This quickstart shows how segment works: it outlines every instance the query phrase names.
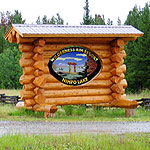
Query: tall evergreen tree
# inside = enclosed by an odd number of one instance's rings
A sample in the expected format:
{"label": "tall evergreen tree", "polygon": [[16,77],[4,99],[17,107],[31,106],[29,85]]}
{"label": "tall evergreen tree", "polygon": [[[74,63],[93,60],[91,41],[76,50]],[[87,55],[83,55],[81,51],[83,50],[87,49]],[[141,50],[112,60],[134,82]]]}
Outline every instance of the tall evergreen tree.
{"label": "tall evergreen tree", "polygon": [[42,24],[48,24],[49,22],[49,20],[48,20],[46,15],[44,15],[42,19]]}
{"label": "tall evergreen tree", "polygon": [[36,22],[37,24],[41,24],[40,16],[38,16],[38,18]]}
{"label": "tall evergreen tree", "polygon": [[111,18],[108,18],[107,23],[107,25],[113,25],[113,21],[111,20],[109,19]]}
{"label": "tall evergreen tree", "polygon": [[43,18],[42,17],[42,22],[40,22],[40,18],[39,16],[36,22],[38,24],[64,24],[64,20],[61,18],[59,13],[57,13],[55,18],[55,16],[52,16],[49,20],[45,14]]}
{"label": "tall evergreen tree", "polygon": [[90,12],[89,8],[89,4],[88,0],[86,0],[85,4],[86,2],[86,4],[84,8],[85,12],[83,19],[83,23],[81,24],[86,25],[92,24],[91,23],[92,17],[90,17],[89,12]]}
{"label": "tall evergreen tree", "polygon": [[25,23],[25,19],[24,21],[21,14],[22,13],[17,10],[15,10],[14,14],[11,14],[11,13],[7,11],[6,13],[0,13],[4,15],[1,16],[0,35],[0,88],[18,88],[21,86],[19,82],[19,78],[22,73],[21,68],[19,64],[19,60],[21,55],[19,49],[18,50],[18,45],[14,43],[10,43],[6,40],[4,38],[4,34],[6,31],[10,26],[13,23],[17,24],[17,23],[21,24]]}
{"label": "tall evergreen tree", "polygon": [[120,25],[121,25],[121,21],[119,17],[118,18],[117,24]]}
{"label": "tall evergreen tree", "polygon": [[20,12],[17,10],[16,9],[13,15],[12,13],[11,19],[11,23],[16,24],[24,24],[26,20],[23,20],[23,18],[21,12]]}
{"label": "tall evergreen tree", "polygon": [[99,15],[95,14],[95,18],[92,18],[91,14],[90,16],[89,4],[88,0],[86,0],[85,4],[86,4],[84,8],[85,12],[83,18],[83,22],[80,24],[85,25],[104,25],[105,23],[104,14],[101,18],[101,15],[97,14]]}
{"label": "tall evergreen tree", "polygon": [[139,10],[136,5],[131,12],[130,11],[126,21],[125,24],[133,25],[135,27],[144,32],[144,33],[143,37],[137,38],[137,40],[133,42],[129,42],[126,48],[127,56],[125,62],[127,65],[127,73],[126,77],[129,85],[128,88],[131,91],[137,91],[141,89],[148,88],[150,89],[150,28],[149,30],[150,24],[150,9],[147,3],[144,8],[145,9]]}

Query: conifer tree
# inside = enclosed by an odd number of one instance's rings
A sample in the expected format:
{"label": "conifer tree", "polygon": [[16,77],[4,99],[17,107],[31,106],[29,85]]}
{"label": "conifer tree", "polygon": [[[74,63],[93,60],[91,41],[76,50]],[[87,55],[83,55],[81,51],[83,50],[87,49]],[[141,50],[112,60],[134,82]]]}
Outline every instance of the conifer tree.
{"label": "conifer tree", "polygon": [[142,10],[137,8],[137,6],[134,7],[132,11],[130,11],[126,21],[125,24],[131,25],[135,27],[144,32],[144,33],[143,37],[140,37],[136,39],[138,40],[131,42],[129,42],[126,48],[127,58],[126,57],[125,62],[127,65],[127,72],[126,77],[129,85],[128,88],[129,91],[138,91],[138,90],[147,88],[150,89],[150,43],[150,28],[149,30],[150,24],[150,9],[147,3],[145,6]]}

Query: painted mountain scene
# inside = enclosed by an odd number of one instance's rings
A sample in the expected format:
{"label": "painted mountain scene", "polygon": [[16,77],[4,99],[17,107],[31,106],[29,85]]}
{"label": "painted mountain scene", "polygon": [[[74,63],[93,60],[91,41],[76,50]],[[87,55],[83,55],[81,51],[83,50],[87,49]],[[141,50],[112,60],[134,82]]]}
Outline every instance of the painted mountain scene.
{"label": "painted mountain scene", "polygon": [[79,52],[69,52],[60,56],[53,62],[52,67],[55,73],[57,74],[63,78],[70,80],[76,80],[87,77],[94,72],[97,67],[97,63],[89,56],[88,57],[85,53]]}

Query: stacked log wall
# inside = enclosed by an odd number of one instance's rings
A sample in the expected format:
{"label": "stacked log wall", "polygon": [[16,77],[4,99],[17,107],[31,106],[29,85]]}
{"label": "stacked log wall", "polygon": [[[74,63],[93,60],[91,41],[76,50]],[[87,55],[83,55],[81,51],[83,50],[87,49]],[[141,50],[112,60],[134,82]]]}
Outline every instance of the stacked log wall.
{"label": "stacked log wall", "polygon": [[125,88],[127,87],[127,83],[126,79],[123,78],[125,77],[124,73],[126,73],[126,65],[124,64],[124,60],[126,57],[126,53],[124,49],[124,44],[125,44],[124,40],[120,39],[116,39],[111,42],[111,50],[112,54],[111,58],[112,64],[111,62],[112,70],[111,69],[112,76],[111,80],[113,84],[111,87],[112,93],[113,102],[110,105],[110,106],[115,107],[132,108],[136,108],[137,106],[137,102],[135,101],[131,101],[126,99]]}
{"label": "stacked log wall", "polygon": [[59,44],[45,44],[43,54],[44,58],[45,66],[44,75],[47,80],[47,81],[44,87],[46,99],[46,103],[49,104],[67,105],[72,104],[84,104],[105,103],[111,103],[113,98],[112,97],[112,92],[111,88],[112,84],[113,84],[111,80],[112,76],[111,72],[110,72],[112,68],[111,63],[111,58],[112,54],[110,50],[111,47],[109,43],[105,44],[78,44],[75,46],[79,46],[84,47],[89,49],[97,54],[101,61],[101,69],[97,76],[91,81],[85,84],[78,86],[72,86],[66,85],[60,82],[49,73],[48,63],[50,58],[59,50],[68,46],[72,46],[69,44],[63,44],[65,45]]}
{"label": "stacked log wall", "polygon": [[60,82],[49,73],[48,63],[50,58],[58,51],[68,46],[70,46],[73,44],[51,43],[45,43],[44,39],[35,40],[33,45],[29,44],[20,44],[19,48],[22,52],[22,57],[20,61],[20,66],[23,67],[23,74],[20,78],[20,83],[23,84],[23,89],[21,92],[21,96],[24,101],[27,108],[31,108],[36,111],[41,111],[50,112],[55,112],[57,109],[56,105],[86,104],[94,104],[103,103],[109,105],[113,107],[125,107],[130,108],[130,106],[137,106],[134,101],[126,101],[125,88],[127,87],[127,83],[124,77],[125,77],[124,73],[126,72],[126,67],[124,63],[124,59],[126,56],[124,49],[124,41],[121,39],[117,39],[103,43],[89,44],[75,44],[73,45],[84,47],[94,52],[99,58],[101,62],[101,70],[92,80],[85,84],[78,86],[70,86]]}

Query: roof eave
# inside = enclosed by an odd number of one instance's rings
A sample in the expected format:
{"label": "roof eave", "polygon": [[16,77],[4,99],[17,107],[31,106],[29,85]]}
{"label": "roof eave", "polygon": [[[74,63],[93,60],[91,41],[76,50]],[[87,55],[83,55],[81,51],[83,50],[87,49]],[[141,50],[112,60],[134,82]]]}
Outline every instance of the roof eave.
{"label": "roof eave", "polygon": [[144,35],[142,34],[20,34],[23,38],[26,37],[30,38],[35,37],[53,37],[57,38],[58,37],[63,37],[61,38],[66,37],[141,37]]}

